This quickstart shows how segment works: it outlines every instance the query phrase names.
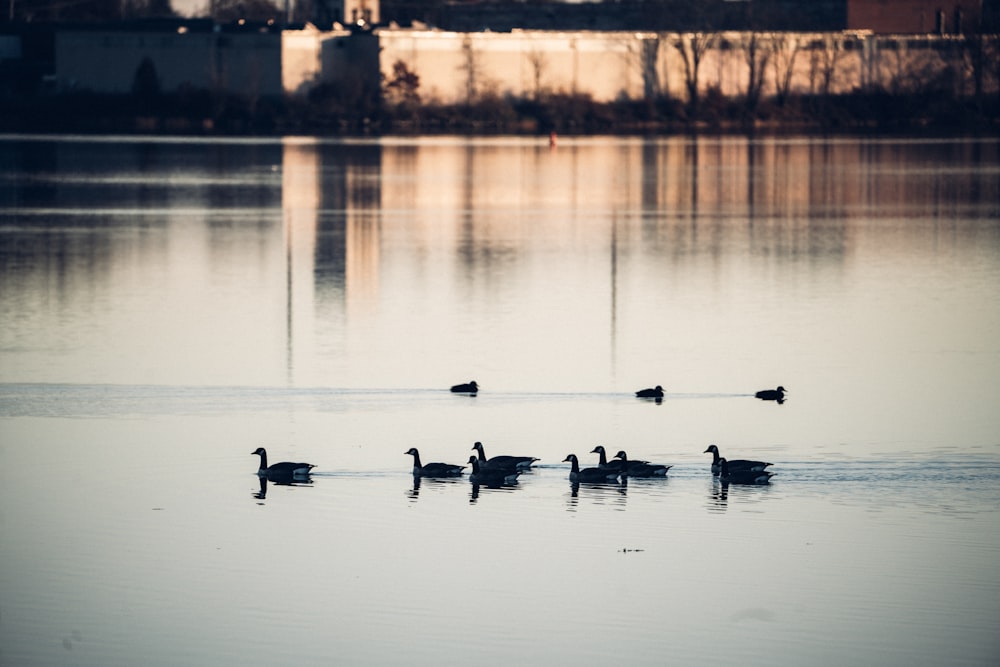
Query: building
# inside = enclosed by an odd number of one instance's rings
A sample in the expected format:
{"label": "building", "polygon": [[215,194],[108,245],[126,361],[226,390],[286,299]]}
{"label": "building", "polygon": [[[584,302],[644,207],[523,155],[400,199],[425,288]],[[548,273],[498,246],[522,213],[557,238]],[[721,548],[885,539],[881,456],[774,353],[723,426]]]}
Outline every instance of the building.
{"label": "building", "polygon": [[[957,94],[964,94],[969,76],[961,37],[953,33],[959,22],[979,20],[980,0],[946,0],[950,5],[921,0],[847,0],[848,22],[870,28],[847,31],[724,30],[696,32],[640,30],[569,30],[449,31],[425,27],[369,26],[379,15],[378,0],[347,0],[341,8],[356,24],[321,30],[310,25],[292,26],[238,22],[223,26],[201,18],[112,25],[27,27],[19,33],[10,31],[0,39],[0,71],[45,80],[47,90],[126,94],[136,89],[140,70],[166,94],[195,89],[253,98],[304,95],[317,86],[349,83],[377,91],[381,80],[390,80],[397,62],[419,77],[419,95],[424,102],[467,103],[490,96],[529,99],[551,92],[587,96],[596,101],[666,97],[686,100],[690,84],[684,63],[695,47],[703,49],[698,88],[736,97],[748,90],[747,57],[750,49],[763,44],[769,55],[760,90],[764,95],[780,93],[841,93],[860,90],[912,88],[932,79],[951,81]],[[0,94],[22,94],[21,78],[0,79]],[[995,89],[997,74],[986,73],[986,89]],[[926,29],[933,16],[935,30]]]}
{"label": "building", "polygon": [[915,33],[958,34],[971,30],[978,30],[983,14],[983,0],[847,0],[847,28],[851,30],[869,30],[877,34],[911,34]]}
{"label": "building", "polygon": [[162,92],[177,92],[183,89],[202,90],[262,97],[282,94],[282,32],[273,26],[219,26],[206,20],[174,23],[171,29],[115,29],[111,27],[73,27],[54,31],[54,66],[53,81],[57,91],[87,91],[116,94],[132,92],[141,64],[151,64]]}

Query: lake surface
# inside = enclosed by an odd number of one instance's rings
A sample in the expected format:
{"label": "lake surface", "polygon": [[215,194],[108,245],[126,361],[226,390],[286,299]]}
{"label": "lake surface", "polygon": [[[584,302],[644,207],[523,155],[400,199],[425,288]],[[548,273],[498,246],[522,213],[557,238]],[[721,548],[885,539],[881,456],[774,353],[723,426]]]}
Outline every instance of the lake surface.
{"label": "lake surface", "polygon": [[[179,665],[702,664],[713,661],[758,665],[997,665],[1000,647],[1000,141],[833,138],[561,139],[429,139],[362,141],[0,137],[0,665]],[[542,460],[512,488],[474,488],[467,479],[413,480],[407,448],[417,447],[426,461],[466,462],[477,440],[492,454],[525,454]],[[571,485],[566,454],[595,466],[598,446],[673,466],[667,479]],[[709,471],[709,443],[732,458],[766,459],[776,474],[769,486],[722,485]],[[261,485],[251,452],[262,445],[275,460],[309,461],[317,466],[309,483]],[[789,390],[784,404],[756,400],[753,392],[781,384]],[[659,384],[667,390],[662,404],[633,397],[634,390]],[[475,379],[479,396],[452,395],[448,386]]]}

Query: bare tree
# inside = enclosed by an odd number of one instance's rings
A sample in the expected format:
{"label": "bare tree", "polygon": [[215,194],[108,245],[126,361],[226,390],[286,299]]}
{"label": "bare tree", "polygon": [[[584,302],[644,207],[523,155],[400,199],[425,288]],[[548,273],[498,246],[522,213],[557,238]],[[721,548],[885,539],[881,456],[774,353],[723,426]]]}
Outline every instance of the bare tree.
{"label": "bare tree", "polygon": [[778,104],[783,106],[789,95],[792,81],[794,77],[796,60],[803,47],[801,38],[788,34],[782,34],[774,37],[771,43],[772,56],[771,60],[773,69],[775,90]]}
{"label": "bare tree", "polygon": [[640,40],[640,68],[642,77],[644,97],[648,102],[661,96],[661,89],[658,72],[658,65],[660,41],[659,36]]}
{"label": "bare tree", "polygon": [[[621,38],[623,62],[629,73],[629,83],[632,72],[636,73],[642,84],[642,99],[649,102],[659,98],[661,91],[658,62],[660,42],[661,38],[659,34],[651,33],[639,33]],[[628,93],[628,84],[622,87],[624,93]]]}
{"label": "bare tree", "polygon": [[693,118],[697,116],[699,99],[699,79],[701,66],[706,53],[717,44],[717,34],[709,32],[695,32],[679,35],[673,46],[681,57],[684,71],[685,87],[688,97],[688,115]]}
{"label": "bare tree", "polygon": [[876,56],[876,67],[881,87],[892,95],[912,94],[926,92],[937,85],[941,77],[942,65],[935,52],[925,48],[911,48],[907,41],[899,39],[890,39],[880,42]]}
{"label": "bare tree", "polygon": [[971,78],[972,94],[977,105],[982,110],[987,90],[992,85],[1000,95],[1000,36],[995,32],[991,34],[980,25],[964,34],[961,43],[961,57],[963,61],[963,71]]}
{"label": "bare tree", "polygon": [[812,92],[818,92],[823,98],[827,98],[831,94],[833,86],[838,80],[842,61],[846,53],[838,37],[833,35],[826,35],[820,40],[816,40],[810,46],[810,83]]}
{"label": "bare tree", "polygon": [[752,31],[746,33],[742,41],[741,46],[745,61],[748,67],[748,74],[745,98],[745,109],[748,114],[754,113],[758,107],[763,91],[769,62],[773,53],[772,49],[767,45],[764,37],[760,32]]}
{"label": "bare tree", "polygon": [[528,63],[531,69],[532,79],[532,91],[533,97],[536,101],[541,97],[543,89],[542,81],[545,70],[548,64],[548,59],[543,51],[533,47],[527,54]]}
{"label": "bare tree", "polygon": [[472,39],[467,35],[463,38],[462,47],[464,59],[459,68],[465,75],[464,85],[465,91],[465,103],[471,105],[477,98],[480,86],[481,70],[481,66],[478,55],[472,43]]}

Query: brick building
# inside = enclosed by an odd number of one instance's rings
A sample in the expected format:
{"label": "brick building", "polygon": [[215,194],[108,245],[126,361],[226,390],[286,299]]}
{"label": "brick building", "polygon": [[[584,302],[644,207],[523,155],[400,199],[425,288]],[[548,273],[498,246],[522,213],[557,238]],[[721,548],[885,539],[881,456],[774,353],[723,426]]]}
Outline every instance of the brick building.
{"label": "brick building", "polygon": [[957,34],[970,30],[976,30],[982,17],[983,0],[847,0],[847,27],[851,30],[870,30],[875,33],[918,33]]}

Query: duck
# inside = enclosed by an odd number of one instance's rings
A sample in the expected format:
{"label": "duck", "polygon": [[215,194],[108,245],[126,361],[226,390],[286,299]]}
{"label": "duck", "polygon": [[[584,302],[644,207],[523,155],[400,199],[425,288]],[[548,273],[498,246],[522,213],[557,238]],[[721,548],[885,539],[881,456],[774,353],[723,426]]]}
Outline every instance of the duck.
{"label": "duck", "polygon": [[504,455],[487,458],[484,451],[483,443],[476,441],[472,448],[478,452],[478,462],[481,467],[486,468],[501,468],[508,469],[515,468],[521,470],[529,469],[534,462],[541,459],[529,456],[516,456]]}
{"label": "duck", "polygon": [[480,466],[480,460],[476,455],[471,455],[468,462],[472,466],[472,470],[469,476],[469,481],[475,485],[479,485],[493,487],[516,484],[517,478],[523,471],[519,469],[509,468],[489,468]]}
{"label": "duck", "polygon": [[724,484],[768,484],[770,479],[775,473],[769,472],[764,470],[738,469],[734,470],[730,468],[726,459],[721,457],[719,479]]}
{"label": "duck", "polygon": [[[773,464],[769,462],[753,460],[727,460],[728,466],[731,471],[741,470],[762,471]],[[713,461],[711,465],[711,473],[719,473],[721,470],[721,463],[722,459],[718,447],[713,444],[708,447],[703,453],[713,453]]]}
{"label": "duck", "polygon": [[[599,454],[599,467],[619,471],[624,467],[624,462],[620,459],[607,460],[606,451],[603,446],[598,445],[590,452]],[[631,460],[630,463],[648,463],[648,461],[640,460]]]}
{"label": "duck", "polygon": [[473,380],[467,383],[457,384],[450,387],[450,391],[453,393],[461,393],[476,394],[479,388],[476,381]]}
{"label": "duck", "polygon": [[579,465],[578,457],[574,454],[570,454],[562,461],[571,463],[571,470],[569,474],[569,480],[572,482],[616,482],[619,476],[619,471],[609,468],[593,467],[581,469]]}
{"label": "duck", "polygon": [[664,389],[659,384],[653,388],[646,388],[635,392],[636,397],[641,398],[651,398],[662,399],[664,396]]}
{"label": "duck", "polygon": [[636,460],[629,460],[625,451],[622,450],[616,453],[615,458],[621,460],[621,472],[622,476],[635,477],[665,477],[672,465],[652,464],[644,461]]}
{"label": "duck", "polygon": [[780,405],[784,400],[784,396],[787,390],[783,386],[779,386],[775,389],[767,389],[755,392],[755,397],[762,400],[771,401],[777,401]]}
{"label": "duck", "polygon": [[304,478],[309,476],[311,469],[315,467],[314,464],[293,462],[281,462],[268,466],[266,449],[260,447],[250,454],[260,456],[260,465],[258,471],[258,476],[271,478],[290,477]]}
{"label": "duck", "polygon": [[419,452],[416,448],[411,448],[403,454],[413,455],[413,476],[440,477],[459,476],[463,474],[464,466],[457,465],[438,462],[434,462],[423,465],[421,463]]}

